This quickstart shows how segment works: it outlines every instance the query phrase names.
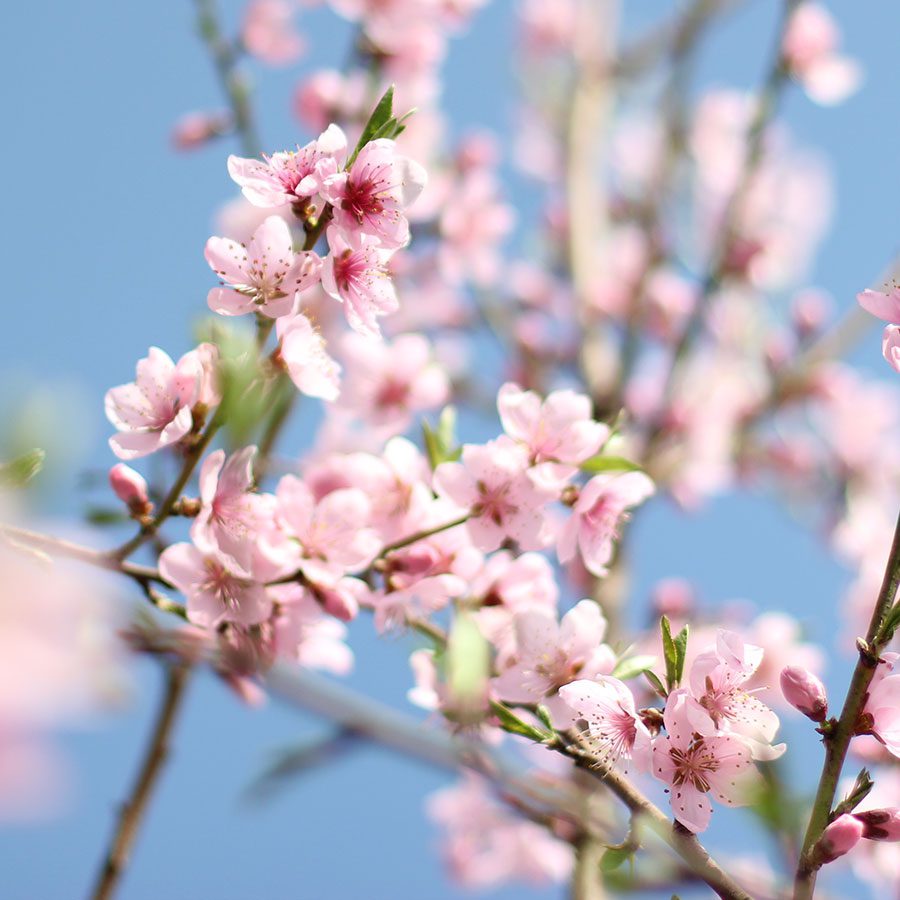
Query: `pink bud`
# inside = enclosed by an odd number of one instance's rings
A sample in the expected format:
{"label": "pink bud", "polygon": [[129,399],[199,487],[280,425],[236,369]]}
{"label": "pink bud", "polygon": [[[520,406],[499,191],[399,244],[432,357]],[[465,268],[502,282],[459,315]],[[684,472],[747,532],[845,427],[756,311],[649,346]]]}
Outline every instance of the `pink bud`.
{"label": "pink bud", "polygon": [[131,513],[136,516],[147,515],[152,509],[152,505],[149,500],[147,483],[139,473],[123,463],[118,463],[111,468],[108,475],[111,488],[119,499],[127,505]]}
{"label": "pink bud", "polygon": [[214,138],[228,132],[231,127],[231,120],[229,114],[223,113],[192,112],[185,115],[176,122],[171,133],[171,144],[178,151],[189,151],[199,148]]}
{"label": "pink bud", "polygon": [[828,707],[826,691],[824,686],[820,679],[803,667],[795,666],[788,666],[783,669],[780,678],[782,692],[786,700],[794,707],[812,720],[818,722],[823,722],[827,715]]}
{"label": "pink bud", "polygon": [[863,836],[864,828],[863,823],[850,814],[844,814],[839,817],[826,828],[817,846],[817,854],[823,863],[830,862],[847,853],[854,847]]}
{"label": "pink bud", "polygon": [[863,837],[870,840],[893,842],[900,841],[900,808],[884,808],[857,813],[853,816],[863,824]]}

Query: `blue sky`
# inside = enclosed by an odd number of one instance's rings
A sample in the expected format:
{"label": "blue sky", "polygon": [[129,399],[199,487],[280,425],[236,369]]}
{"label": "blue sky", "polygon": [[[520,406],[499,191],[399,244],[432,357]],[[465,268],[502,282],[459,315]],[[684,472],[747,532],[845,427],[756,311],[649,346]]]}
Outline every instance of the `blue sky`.
{"label": "blue sky", "polygon": [[[54,471],[42,501],[49,512],[71,511],[76,471],[110,466],[101,396],[108,387],[130,379],[135,361],[154,343],[177,355],[191,346],[189,323],[204,313],[210,273],[201,253],[215,207],[233,194],[224,166],[227,142],[185,157],[168,149],[168,128],[183,111],[221,106],[211,68],[194,33],[191,4],[104,3],[13,4],[6,12],[6,46],[0,62],[6,124],[3,154],[7,325],[0,334],[0,412],[50,450]],[[321,732],[323,724],[272,703],[264,711],[243,708],[214,680],[203,674],[193,686],[171,764],[152,809],[121,895],[125,900],[282,897],[297,900],[381,898],[448,900],[468,895],[445,882],[435,849],[436,836],[421,814],[421,799],[448,777],[371,748],[349,754],[260,808],[242,806],[241,792],[274,750]],[[840,4],[848,52],[863,59],[868,76],[861,93],[836,110],[822,110],[793,90],[784,109],[799,140],[820,147],[834,167],[837,210],[813,277],[846,309],[856,291],[874,279],[897,250],[900,140],[896,64],[900,5]],[[642,598],[655,579],[673,574],[693,578],[710,602],[738,598],[797,614],[815,638],[829,642],[836,629],[832,611],[846,577],[809,532],[765,499],[728,497],[688,521],[668,504],[656,504],[637,523],[634,596]],[[130,781],[156,698],[159,674],[149,662],[139,662],[128,711],[63,738],[80,783],[71,811],[52,824],[0,831],[0,895],[11,900],[70,898],[87,889],[125,784]],[[476,19],[468,34],[451,45],[446,96],[454,133],[481,126],[506,128],[512,123],[511,3],[495,0]],[[777,3],[762,0],[722,25],[699,67],[699,85],[751,86],[765,65]],[[366,622],[351,629],[358,662],[350,683],[402,708],[409,677],[401,642],[375,640]],[[261,134],[273,150],[301,140],[287,106],[298,73],[254,69]],[[314,47],[301,69],[342,60],[349,31],[321,10],[300,21]],[[515,888],[490,894],[496,900],[562,897],[561,890],[531,891]],[[856,355],[867,371],[882,367],[875,332]],[[674,4],[632,0],[628,15],[638,21]],[[850,663],[839,658],[829,676],[833,685],[843,684]],[[527,209],[524,186],[518,183],[512,202]]]}

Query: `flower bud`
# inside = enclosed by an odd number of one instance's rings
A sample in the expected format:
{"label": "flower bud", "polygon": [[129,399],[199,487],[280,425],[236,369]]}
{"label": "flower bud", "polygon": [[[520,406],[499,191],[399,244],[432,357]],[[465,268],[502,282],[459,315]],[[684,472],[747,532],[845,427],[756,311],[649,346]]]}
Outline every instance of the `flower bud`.
{"label": "flower bud", "polygon": [[827,716],[828,706],[825,688],[820,679],[803,667],[795,666],[788,666],[783,669],[780,678],[782,692],[785,698],[791,705],[813,721],[823,722]]}
{"label": "flower bud", "polygon": [[862,837],[864,832],[863,823],[853,816],[848,814],[843,814],[827,827],[817,845],[816,855],[822,863],[828,863],[844,855],[854,847]]}
{"label": "flower bud", "polygon": [[885,808],[856,813],[853,816],[863,824],[863,837],[870,840],[893,842],[900,841],[900,808]]}
{"label": "flower bud", "polygon": [[111,468],[108,475],[111,488],[118,498],[127,505],[132,515],[136,517],[149,515],[153,508],[148,496],[148,487],[144,478],[137,472],[123,463],[118,463]]}

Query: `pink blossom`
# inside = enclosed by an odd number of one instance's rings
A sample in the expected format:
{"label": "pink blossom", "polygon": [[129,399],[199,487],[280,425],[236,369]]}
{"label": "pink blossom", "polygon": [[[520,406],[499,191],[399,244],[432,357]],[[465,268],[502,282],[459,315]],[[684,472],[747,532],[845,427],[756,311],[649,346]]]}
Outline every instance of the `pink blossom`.
{"label": "pink blossom", "polygon": [[379,337],[381,333],[376,318],[397,311],[399,304],[394,287],[387,270],[390,251],[383,249],[374,238],[361,232],[342,233],[335,225],[327,229],[327,239],[331,252],[326,259],[321,274],[322,286],[327,294],[342,303],[349,324],[358,332],[368,337]]}
{"label": "pink blossom", "polygon": [[558,538],[557,550],[560,561],[564,563],[574,558],[577,548],[588,571],[597,576],[605,575],[613,553],[613,542],[618,536],[618,530],[629,509],[642,502],[654,493],[655,487],[649,477],[641,472],[628,472],[620,475],[597,475],[582,488],[573,509]]}
{"label": "pink blossom", "polygon": [[442,406],[449,397],[449,382],[442,368],[434,361],[432,348],[425,338],[418,334],[401,335],[389,342],[374,342],[356,334],[349,334],[341,342],[341,355],[347,370],[340,405],[374,427],[380,435],[392,435],[405,431],[417,414]]}
{"label": "pink blossom", "polygon": [[749,746],[756,759],[772,759],[782,754],[785,748],[783,744],[776,747],[769,746],[779,727],[778,716],[744,687],[760,665],[763,654],[762,648],[748,644],[735,632],[719,630],[715,648],[700,653],[691,664],[689,680],[692,694],[710,717],[717,730],[725,730],[735,733]]}
{"label": "pink blossom", "polygon": [[884,357],[894,370],[900,372],[900,327],[895,323],[900,323],[900,288],[893,286],[889,292],[881,292],[868,289],[858,294],[857,299],[861,307],[873,315],[891,324],[886,327],[883,334],[883,353]]}
{"label": "pink blossom", "polygon": [[159,556],[160,575],[185,595],[188,619],[197,626],[212,629],[227,621],[240,625],[254,625],[266,621],[271,611],[271,602],[263,585],[247,577],[245,572],[230,565],[227,557],[217,553],[203,552],[190,543],[177,543],[170,546]]}
{"label": "pink blossom", "polygon": [[495,550],[507,539],[514,540],[522,550],[538,550],[544,543],[543,531],[544,523],[543,507],[555,497],[556,492],[534,479],[528,468],[528,459],[524,450],[510,441],[499,439],[484,445],[464,445],[462,452],[462,462],[447,462],[439,465],[434,474],[434,486],[436,491],[470,513],[466,526],[474,544],[485,552]]}
{"label": "pink blossom", "polygon": [[110,486],[120,501],[125,503],[132,515],[145,515],[152,511],[152,505],[149,500],[147,482],[140,474],[122,462],[111,467],[108,475]]}
{"label": "pink blossom", "polygon": [[[193,423],[192,409],[199,401],[209,376],[203,365],[214,357],[200,353],[200,347],[184,355],[176,365],[168,355],[159,348],[151,347],[146,358],[141,359],[137,364],[135,382],[110,389],[105,396],[105,413],[120,433],[112,437],[109,442],[114,453],[121,459],[132,459],[147,455],[162,448],[179,442],[190,433]],[[213,393],[205,399],[219,401]]]}
{"label": "pink blossom", "polygon": [[567,390],[551,392],[544,401],[533,391],[523,391],[517,384],[507,383],[499,389],[497,403],[501,421],[506,434],[526,447],[532,464],[547,463],[556,480],[564,480],[576,472],[578,464],[596,453],[609,437],[609,427],[593,420],[590,397]]}
{"label": "pink blossom", "polygon": [[794,707],[810,719],[817,722],[823,722],[827,715],[828,707],[827,696],[824,685],[818,677],[801,666],[789,666],[782,670],[780,681],[782,692],[786,700]]}
{"label": "pink blossom", "polygon": [[855,61],[839,54],[837,50],[840,40],[840,34],[836,23],[828,11],[820,3],[804,2],[797,7],[792,14],[787,26],[782,47],[785,60],[808,94],[814,101],[823,105],[837,104],[857,90],[862,78],[860,67]]}
{"label": "pink blossom", "polygon": [[367,143],[360,151],[349,170],[330,176],[323,184],[322,195],[333,206],[335,223],[343,232],[350,234],[358,231],[376,238],[385,249],[397,249],[409,242],[409,228],[404,212],[420,194],[427,181],[426,173],[419,164],[396,154],[396,145],[393,140],[380,139]]}
{"label": "pink blossom", "polygon": [[712,794],[718,802],[728,806],[742,805],[746,798],[742,789],[749,776],[755,775],[750,750],[734,735],[702,734],[697,729],[697,717],[691,706],[694,702],[683,689],[674,691],[669,695],[664,714],[666,733],[654,739],[652,749],[652,774],[670,787],[670,800],[675,817],[685,828],[695,833],[706,831],[712,811],[708,793]]}
{"label": "pink blossom", "polygon": [[593,600],[582,600],[558,621],[554,613],[539,609],[527,609],[514,616],[516,648],[511,661],[493,682],[493,689],[499,698],[514,703],[545,703],[556,721],[567,724],[572,711],[554,697],[563,685],[581,678],[590,678],[611,673],[615,663],[615,655],[609,646],[603,643],[606,630],[606,621],[598,605]]}
{"label": "pink blossom", "polygon": [[251,0],[245,11],[241,35],[243,43],[249,53],[261,60],[273,66],[285,65],[295,61],[302,53],[305,48],[303,39],[293,26],[294,9],[288,0]]}
{"label": "pink blossom", "polygon": [[229,567],[248,577],[260,570],[268,569],[266,561],[260,556],[257,545],[259,537],[272,528],[274,501],[271,496],[254,493],[253,462],[258,449],[250,445],[226,458],[224,450],[214,451],[203,461],[199,476],[201,509],[191,528],[191,538],[199,550],[206,554],[219,553],[225,557]]}
{"label": "pink blossom", "polygon": [[346,137],[339,127],[332,124],[317,139],[294,151],[280,152],[264,158],[264,162],[232,156],[228,160],[228,171],[234,181],[241,186],[244,197],[254,205],[261,207],[277,207],[309,198],[318,192],[324,179],[336,173],[343,163],[347,148]]}
{"label": "pink blossom", "polygon": [[843,814],[828,825],[825,829],[816,847],[817,856],[825,863],[831,862],[849,852],[859,841],[864,835],[864,824],[857,818],[848,814]]}
{"label": "pink blossom", "polygon": [[518,817],[494,799],[487,784],[479,777],[469,774],[455,786],[444,789],[428,798],[428,815],[445,829],[443,855],[454,877],[467,886],[484,888],[498,885],[510,880],[541,883],[549,881],[562,882],[572,869],[572,847],[550,834],[545,828]]}
{"label": "pink blossom", "polygon": [[650,733],[636,712],[634,698],[629,688],[619,679],[609,676],[602,676],[594,680],[581,679],[560,687],[559,694],[562,699],[574,712],[577,720],[585,720],[587,728],[582,738],[599,760],[606,764],[612,764],[623,758],[628,759],[645,755],[650,751]]}
{"label": "pink blossom", "polygon": [[176,150],[183,151],[195,150],[203,146],[214,138],[227,133],[233,126],[230,113],[224,112],[192,112],[184,115],[173,126],[170,138],[173,146]]}
{"label": "pink blossom", "polygon": [[380,541],[368,525],[372,506],[363,492],[356,489],[336,490],[316,501],[309,487],[296,476],[286,475],[279,482],[276,490],[278,518],[289,540],[287,551],[295,564],[313,581],[333,588],[340,577],[347,572],[360,570],[371,562],[378,550]]}
{"label": "pink blossom", "polygon": [[900,841],[900,809],[894,807],[890,808],[872,809],[861,812],[856,812],[852,815],[863,824],[863,837],[869,840],[896,842]]}
{"label": "pink blossom", "polygon": [[290,313],[295,305],[295,295],[317,283],[322,265],[321,259],[313,252],[294,253],[292,236],[286,223],[280,216],[270,216],[256,229],[248,245],[226,238],[212,237],[206,242],[205,257],[210,266],[228,287],[212,288],[208,295],[208,305],[212,311],[233,317],[256,311],[273,318]]}
{"label": "pink blossom", "polygon": [[294,384],[301,393],[328,401],[336,401],[340,391],[340,365],[329,356],[325,348],[325,340],[306,315],[299,313],[281,316],[276,320],[276,333],[280,342],[280,356]]}
{"label": "pink blossom", "polygon": [[330,121],[345,121],[362,117],[367,100],[368,84],[367,74],[361,70],[355,70],[345,74],[333,69],[321,69],[305,77],[299,84],[293,97],[293,110],[299,120],[314,129],[324,129]]}
{"label": "pink blossom", "polygon": [[353,652],[344,641],[348,630],[345,625],[323,612],[322,607],[305,588],[295,583],[270,587],[271,595],[278,605],[273,620],[273,641],[275,650],[278,655],[295,661],[304,667],[318,669],[338,675],[347,675],[353,668]]}
{"label": "pink blossom", "polygon": [[882,658],[871,681],[864,711],[871,719],[870,733],[876,737],[892,755],[900,758],[900,673],[897,669],[898,654],[891,652],[882,653]]}

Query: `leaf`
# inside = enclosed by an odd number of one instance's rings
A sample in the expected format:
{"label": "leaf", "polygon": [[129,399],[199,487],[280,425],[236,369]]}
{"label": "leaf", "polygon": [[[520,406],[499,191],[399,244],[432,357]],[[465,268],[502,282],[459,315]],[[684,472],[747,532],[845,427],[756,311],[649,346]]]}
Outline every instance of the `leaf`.
{"label": "leaf", "polygon": [[428,422],[423,420],[422,426],[425,448],[432,470],[443,462],[456,461],[461,457],[461,447],[457,446],[455,437],[456,425],[456,412],[454,407],[448,405],[442,411],[439,417],[437,427],[433,429]]}
{"label": "leaf", "polygon": [[366,123],[356,146],[347,163],[346,168],[350,168],[363,147],[377,136],[379,131],[383,129],[392,121],[396,123],[397,120],[393,119],[393,107],[394,87],[392,83],[385,91]]}
{"label": "leaf", "polygon": [[623,681],[630,680],[651,669],[657,663],[657,657],[646,655],[641,655],[632,657],[620,659],[617,663],[611,675]]}
{"label": "leaf", "polygon": [[900,602],[891,608],[886,615],[881,627],[879,638],[883,639],[885,642],[889,642],[900,624]]}
{"label": "leaf", "polygon": [[664,686],[656,674],[652,670],[647,670],[642,673],[653,689],[660,697],[665,698],[667,697],[667,692]]}
{"label": "leaf", "polygon": [[627,472],[632,471],[643,471],[641,466],[623,457],[617,456],[610,456],[598,455],[585,460],[580,464],[580,468],[583,472],[594,474],[617,471]]}
{"label": "leaf", "polygon": [[603,855],[600,861],[600,868],[602,872],[611,872],[616,870],[626,861],[633,856],[633,850],[626,848],[610,847]]}
{"label": "leaf", "polygon": [[863,768],[857,776],[853,786],[848,794],[836,807],[831,817],[833,820],[843,814],[851,812],[863,801],[873,788],[874,783],[868,770]]}
{"label": "leaf", "polygon": [[556,731],[550,716],[549,712],[545,706],[539,704],[536,708],[536,714],[540,720],[550,732]]}
{"label": "leaf", "polygon": [[485,717],[487,710],[488,684],[490,672],[490,646],[470,614],[461,611],[454,618],[448,638],[446,661],[448,704],[455,720],[469,723],[481,721]]}
{"label": "leaf", "polygon": [[502,728],[509,733],[518,734],[537,742],[544,742],[552,738],[554,734],[543,732],[538,728],[522,720],[510,709],[501,703],[494,701],[491,704],[491,711],[500,722]]}
{"label": "leaf", "polygon": [[676,667],[676,683],[680,683],[682,679],[686,659],[687,645],[689,634],[689,628],[686,624],[675,638],[675,645],[677,654]]}
{"label": "leaf", "polygon": [[678,659],[678,652],[674,640],[672,636],[670,622],[666,616],[662,616],[660,620],[660,625],[666,672],[666,679],[668,690],[671,691],[678,683],[677,671]]}
{"label": "leaf", "polygon": [[43,468],[46,456],[45,450],[35,448],[6,463],[0,464],[0,488],[21,488],[27,485]]}

